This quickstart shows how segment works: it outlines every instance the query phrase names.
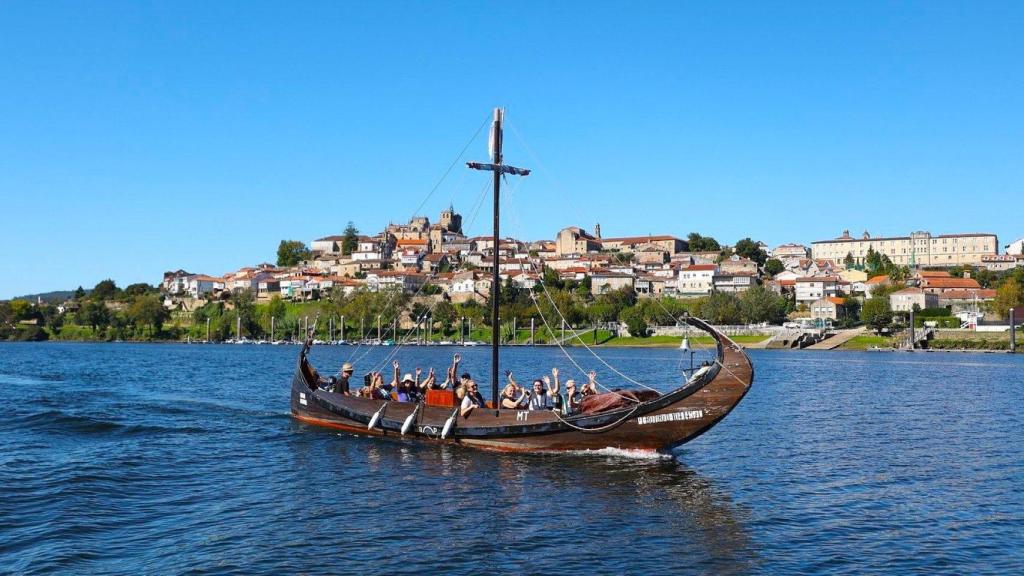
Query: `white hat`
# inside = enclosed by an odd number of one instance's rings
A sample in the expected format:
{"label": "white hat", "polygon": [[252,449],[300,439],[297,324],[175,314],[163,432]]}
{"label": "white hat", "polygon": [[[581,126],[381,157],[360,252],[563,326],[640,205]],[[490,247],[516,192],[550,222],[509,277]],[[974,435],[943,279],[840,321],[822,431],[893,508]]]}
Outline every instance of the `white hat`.
{"label": "white hat", "polygon": [[401,382],[415,382],[414,378],[413,378],[411,373],[406,373],[402,378]]}

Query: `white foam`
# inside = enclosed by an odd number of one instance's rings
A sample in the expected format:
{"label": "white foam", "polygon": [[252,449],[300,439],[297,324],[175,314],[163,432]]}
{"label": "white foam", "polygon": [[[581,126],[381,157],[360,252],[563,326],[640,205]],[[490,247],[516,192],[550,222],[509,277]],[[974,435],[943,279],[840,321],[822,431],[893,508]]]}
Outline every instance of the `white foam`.
{"label": "white foam", "polygon": [[572,451],[568,453],[579,455],[590,456],[606,456],[631,459],[644,460],[658,460],[673,459],[672,455],[651,450],[631,449],[626,449],[610,447],[594,450],[592,449]]}

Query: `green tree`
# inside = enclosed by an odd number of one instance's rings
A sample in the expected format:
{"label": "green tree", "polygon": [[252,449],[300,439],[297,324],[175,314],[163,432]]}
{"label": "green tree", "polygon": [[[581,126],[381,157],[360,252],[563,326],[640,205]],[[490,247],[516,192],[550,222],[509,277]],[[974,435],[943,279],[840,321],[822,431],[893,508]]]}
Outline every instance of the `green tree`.
{"label": "green tree", "polygon": [[111,279],[106,279],[99,282],[93,289],[90,295],[92,298],[100,300],[108,300],[112,299],[117,295],[118,289],[115,282]]}
{"label": "green tree", "polygon": [[712,236],[704,237],[695,232],[691,232],[688,236],[688,240],[689,250],[695,252],[706,252],[721,251],[721,246]]}
{"label": "green tree", "polygon": [[76,300],[80,300],[86,296],[86,292],[82,286],[79,286],[75,291],[73,297]]}
{"label": "green tree", "polygon": [[287,311],[287,306],[282,300],[279,295],[274,295],[271,299],[267,306],[267,314],[268,318],[274,318],[276,322],[285,318]]}
{"label": "green tree", "polygon": [[128,286],[123,290],[123,294],[128,297],[134,297],[146,294],[157,293],[157,289],[154,287],[146,283],[136,283]]}
{"label": "green tree", "polygon": [[738,241],[733,249],[735,253],[740,256],[754,261],[759,265],[764,265],[767,259],[767,253],[760,247],[758,243],[748,237]]}
{"label": "green tree", "polygon": [[164,308],[160,297],[156,294],[149,294],[136,297],[128,309],[128,318],[137,325],[150,327],[155,335],[161,332],[165,321],[170,317],[169,312]]}
{"label": "green tree", "polygon": [[641,310],[635,307],[631,307],[623,310],[620,315],[620,320],[625,323],[631,336],[643,338],[648,336],[648,325]]}
{"label": "green tree", "polygon": [[874,276],[885,273],[885,272],[882,260],[882,255],[875,251],[870,245],[864,261],[865,265],[865,269],[869,276]]}
{"label": "green tree", "polygon": [[700,316],[706,320],[714,324],[735,324],[739,323],[742,317],[741,304],[739,299],[734,294],[723,292],[713,292],[702,303],[700,307]]}
{"label": "green tree", "polygon": [[843,261],[846,268],[850,269],[854,268],[855,263],[855,259],[851,252],[848,252],[846,256],[844,257]]}
{"label": "green tree", "polygon": [[441,325],[443,333],[446,334],[450,332],[456,320],[457,312],[454,306],[446,300],[443,300],[435,305],[432,317],[434,321]]}
{"label": "green tree", "polygon": [[879,297],[875,296],[865,301],[861,308],[860,315],[861,321],[867,326],[873,329],[876,333],[880,333],[883,329],[887,327],[892,323],[893,315],[888,297]]}
{"label": "green tree", "polygon": [[786,302],[784,297],[763,286],[754,286],[743,293],[740,297],[741,312],[743,320],[748,323],[759,323],[766,322],[774,324],[781,324],[785,317],[786,311]]}
{"label": "green tree", "polygon": [[1014,308],[1016,319],[1024,318],[1024,291],[1019,283],[1012,277],[1008,277],[1002,281],[996,290],[996,296],[994,300],[991,304],[991,309],[1001,318],[1008,318],[1010,308]]}
{"label": "green tree", "polygon": [[358,247],[359,230],[354,225],[352,221],[349,221],[343,233],[342,250],[342,255],[349,255],[356,251]]}
{"label": "green tree", "polygon": [[93,332],[97,332],[109,324],[111,317],[110,312],[103,302],[95,300],[90,300],[83,304],[77,313],[78,324],[90,326]]}
{"label": "green tree", "polygon": [[764,272],[769,276],[774,276],[779,273],[783,272],[785,268],[783,264],[780,260],[775,258],[767,259],[764,265]]}
{"label": "green tree", "polygon": [[21,299],[11,300],[9,304],[11,313],[14,321],[17,322],[23,320],[28,320],[30,316],[32,305],[28,300]]}
{"label": "green tree", "polygon": [[[910,271],[909,267],[896,265],[891,263],[886,267],[885,272],[889,277],[891,282],[903,282],[910,277]],[[886,256],[882,257],[888,260]]]}
{"label": "green tree", "polygon": [[281,240],[277,252],[277,265],[284,267],[294,266],[305,260],[308,260],[311,256],[311,252],[303,242],[294,240]]}

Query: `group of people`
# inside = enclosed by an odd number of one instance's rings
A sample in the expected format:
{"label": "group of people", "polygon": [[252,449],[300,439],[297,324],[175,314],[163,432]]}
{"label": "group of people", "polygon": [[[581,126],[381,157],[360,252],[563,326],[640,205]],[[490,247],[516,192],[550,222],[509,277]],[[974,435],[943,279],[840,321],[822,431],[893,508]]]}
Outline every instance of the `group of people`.
{"label": "group of people", "polygon": [[564,415],[574,414],[580,411],[584,396],[597,394],[596,372],[592,371],[588,374],[588,382],[578,388],[574,379],[569,379],[565,381],[566,395],[562,396],[558,369],[553,367],[551,377],[545,375],[540,378],[534,379],[530,389],[520,385],[515,380],[511,371],[506,371],[507,383],[501,392],[500,397],[501,407],[506,409],[531,410],[554,410]]}
{"label": "group of people", "polygon": [[[486,407],[486,403],[476,383],[467,372],[456,377],[462,357],[456,352],[451,365],[447,368],[445,381],[439,383],[433,368],[428,369],[424,378],[421,367],[400,377],[400,363],[396,360],[392,362],[393,376],[390,382],[385,384],[384,375],[380,372],[370,372],[364,378],[364,385],[353,392],[350,381],[355,367],[349,362],[342,364],[339,377],[333,377],[321,382],[321,387],[336,393],[361,397],[404,402],[422,402],[428,389],[453,389],[462,415],[467,416],[476,408]],[[566,395],[562,395],[558,369],[553,367],[551,377],[545,375],[534,380],[531,388],[519,385],[514,379],[511,371],[505,371],[507,382],[500,394],[500,405],[503,409],[526,410],[554,410],[566,416],[580,411],[584,397],[597,393],[596,372],[592,371],[588,374],[588,382],[579,387],[573,379],[567,379],[565,383]]]}

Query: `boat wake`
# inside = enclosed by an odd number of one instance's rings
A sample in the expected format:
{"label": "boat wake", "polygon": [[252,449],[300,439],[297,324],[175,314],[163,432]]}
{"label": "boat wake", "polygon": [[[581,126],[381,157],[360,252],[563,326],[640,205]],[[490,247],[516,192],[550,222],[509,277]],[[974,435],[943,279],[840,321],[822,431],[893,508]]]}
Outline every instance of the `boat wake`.
{"label": "boat wake", "polygon": [[584,456],[600,456],[638,460],[669,460],[674,459],[672,455],[652,450],[630,449],[626,449],[610,447],[594,450],[591,449],[583,450],[570,451],[569,454]]}

